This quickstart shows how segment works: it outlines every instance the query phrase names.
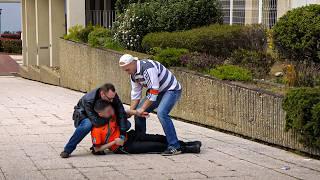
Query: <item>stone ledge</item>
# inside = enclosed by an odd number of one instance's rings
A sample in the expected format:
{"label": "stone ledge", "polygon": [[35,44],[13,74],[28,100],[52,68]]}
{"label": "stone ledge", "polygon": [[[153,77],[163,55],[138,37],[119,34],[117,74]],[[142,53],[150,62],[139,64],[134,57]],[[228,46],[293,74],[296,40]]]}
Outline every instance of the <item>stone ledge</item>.
{"label": "stone ledge", "polygon": [[55,71],[51,68],[47,66],[20,66],[19,71],[19,75],[24,78],[28,79],[45,83],[55,85],[60,86],[60,76],[59,72]]}
{"label": "stone ledge", "polygon": [[29,66],[28,68],[30,77],[31,79],[36,81],[40,81],[40,70],[38,66]]}
{"label": "stone ledge", "polygon": [[29,70],[27,66],[20,66],[19,69],[19,75],[24,78],[29,79],[31,79],[29,74]]}
{"label": "stone ledge", "polygon": [[47,66],[40,66],[40,81],[45,83],[54,85],[59,86],[60,84],[60,74],[56,71],[55,71],[51,68]]}

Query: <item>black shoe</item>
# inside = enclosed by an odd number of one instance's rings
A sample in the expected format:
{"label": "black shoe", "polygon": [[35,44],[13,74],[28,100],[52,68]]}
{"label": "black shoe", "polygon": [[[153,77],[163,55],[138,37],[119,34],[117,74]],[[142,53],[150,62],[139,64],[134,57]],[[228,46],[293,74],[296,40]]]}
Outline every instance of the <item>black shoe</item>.
{"label": "black shoe", "polygon": [[164,156],[169,156],[181,154],[182,152],[181,148],[176,149],[176,148],[170,146],[161,154]]}
{"label": "black shoe", "polygon": [[196,154],[200,153],[201,145],[202,144],[196,143],[198,144],[188,145],[187,145],[183,147],[184,149],[184,153],[198,153]]}
{"label": "black shoe", "polygon": [[201,145],[200,147],[200,145],[202,144],[196,143],[198,144],[189,145],[185,146],[184,149],[185,151],[183,152],[188,153],[192,153],[199,154],[200,152]]}
{"label": "black shoe", "polygon": [[106,155],[104,151],[96,151],[95,152],[94,147],[91,147],[90,149],[92,154],[95,155]]}
{"label": "black shoe", "polygon": [[63,158],[69,158],[70,156],[70,154],[64,151],[63,150],[60,154],[60,157]]}
{"label": "black shoe", "polygon": [[201,141],[192,141],[184,143],[188,146],[197,145],[199,145],[201,148],[202,144]]}

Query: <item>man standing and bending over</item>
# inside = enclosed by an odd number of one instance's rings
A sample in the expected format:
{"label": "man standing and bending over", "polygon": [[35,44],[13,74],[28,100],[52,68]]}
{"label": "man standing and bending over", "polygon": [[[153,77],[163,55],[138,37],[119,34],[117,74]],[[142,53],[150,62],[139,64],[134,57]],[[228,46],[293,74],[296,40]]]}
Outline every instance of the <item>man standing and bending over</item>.
{"label": "man standing and bending over", "polygon": [[[146,120],[145,115],[157,108],[157,115],[165,133],[168,144],[167,149],[163,153],[163,155],[175,155],[181,153],[181,145],[179,144],[174,125],[169,115],[170,112],[176,103],[180,98],[182,89],[180,84],[172,73],[159,62],[146,59],[147,60],[139,60],[131,55],[125,54],[119,59],[119,64],[122,69],[130,75],[132,88],[131,93],[131,100],[132,98],[130,109],[126,114],[135,116],[135,129],[137,133],[146,133]],[[147,94],[145,98],[141,99],[142,91],[143,87],[147,88]]]}
{"label": "man standing and bending over", "polygon": [[[107,83],[99,88],[93,90],[82,97],[74,108],[73,118],[76,129],[75,131],[66,145],[60,155],[63,158],[68,158],[72,152],[76,149],[76,147],[82,140],[86,135],[90,133],[93,126],[98,127],[105,125],[106,119],[100,117],[94,110],[94,106],[97,100],[101,99],[110,102],[115,110],[121,134],[120,138],[125,139],[126,131],[130,128],[130,124],[128,120],[127,121],[127,116],[125,110],[121,101],[115,90],[115,87],[111,84]],[[96,153],[92,148],[92,150],[95,155]]]}

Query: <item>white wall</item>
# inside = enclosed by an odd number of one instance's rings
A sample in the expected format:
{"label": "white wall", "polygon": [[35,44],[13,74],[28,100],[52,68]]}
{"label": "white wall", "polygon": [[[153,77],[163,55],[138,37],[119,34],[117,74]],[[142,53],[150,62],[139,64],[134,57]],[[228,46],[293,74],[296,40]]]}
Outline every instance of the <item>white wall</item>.
{"label": "white wall", "polygon": [[292,0],[291,3],[291,7],[294,8],[300,7],[303,6],[310,4],[320,4],[320,0]]}
{"label": "white wall", "polygon": [[66,5],[67,23],[67,29],[68,29],[73,26],[78,24],[81,25],[85,26],[85,0],[67,0]]}

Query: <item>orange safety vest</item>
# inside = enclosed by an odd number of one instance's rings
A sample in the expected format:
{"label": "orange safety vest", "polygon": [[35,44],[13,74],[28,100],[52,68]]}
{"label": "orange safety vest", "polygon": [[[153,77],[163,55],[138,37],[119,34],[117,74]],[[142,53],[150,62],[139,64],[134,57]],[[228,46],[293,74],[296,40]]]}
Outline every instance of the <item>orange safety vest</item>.
{"label": "orange safety vest", "polygon": [[[116,120],[116,116],[113,116],[109,121],[108,123],[103,126],[99,127],[93,127],[91,131],[92,141],[92,143],[96,146],[100,146],[111,142],[120,137],[120,128]],[[118,145],[113,145],[108,149],[114,152],[115,151],[121,146]]]}

